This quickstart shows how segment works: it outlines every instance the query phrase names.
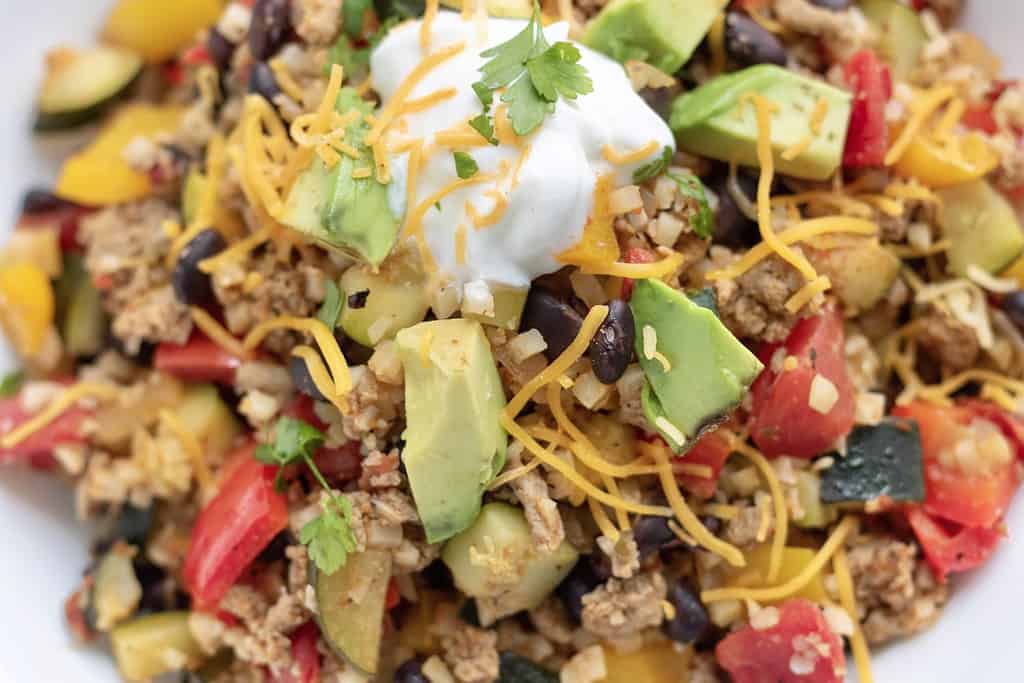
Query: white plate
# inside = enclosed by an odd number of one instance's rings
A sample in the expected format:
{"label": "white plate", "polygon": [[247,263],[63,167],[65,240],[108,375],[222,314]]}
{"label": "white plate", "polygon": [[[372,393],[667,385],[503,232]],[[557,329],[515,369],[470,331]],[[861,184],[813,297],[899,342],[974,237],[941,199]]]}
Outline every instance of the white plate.
{"label": "white plate", "polygon": [[[118,680],[108,657],[95,649],[74,647],[64,626],[61,606],[86,565],[88,536],[74,520],[71,493],[62,485],[41,475],[7,468],[0,473],[0,519],[4,528],[0,558],[0,616],[6,633],[0,639],[0,683],[58,682],[109,683]],[[1024,542],[1005,543],[990,566],[957,582],[957,592],[938,625],[928,633],[875,655],[875,679],[880,683],[953,683],[1022,680],[1019,647],[1020,616],[1024,609]],[[48,47],[61,42],[89,44],[103,18],[102,3],[75,0],[1,0],[0,41],[7,59],[0,63],[4,100],[0,137],[0,234],[13,226],[23,189],[52,181],[60,157],[76,143],[66,140],[41,144],[29,135],[31,104],[41,73],[42,55]],[[1005,59],[1007,74],[1024,75],[1024,49],[1019,32],[1024,25],[1024,4],[1016,0],[972,0],[967,20]],[[1018,502],[1009,516],[1009,528],[1016,537],[1024,533],[1024,503]],[[10,355],[0,355],[0,369],[11,367]]]}

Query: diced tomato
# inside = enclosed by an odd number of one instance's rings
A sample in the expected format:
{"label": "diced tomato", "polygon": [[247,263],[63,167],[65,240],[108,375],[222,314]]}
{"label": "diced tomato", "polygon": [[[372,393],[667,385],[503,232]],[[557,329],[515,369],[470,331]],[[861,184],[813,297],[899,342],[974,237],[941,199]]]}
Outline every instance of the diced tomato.
{"label": "diced tomato", "polygon": [[894,415],[911,419],[918,423],[921,434],[926,490],[923,509],[931,515],[972,528],[990,528],[1002,518],[1018,485],[1016,452],[1001,428],[997,431],[991,428],[1000,426],[988,420],[976,407],[966,406],[942,407],[919,401],[892,410]]}
{"label": "diced tomato", "polygon": [[86,583],[67,598],[64,604],[65,619],[69,629],[78,643],[90,643],[97,635],[89,625],[83,606],[85,604],[84,595],[91,589],[91,577]]}
{"label": "diced tomato", "polygon": [[888,66],[868,48],[855,53],[844,68],[844,76],[854,95],[844,152],[843,165],[849,167],[859,167],[882,166],[888,147],[888,128],[885,115],[886,106],[892,95],[892,80]]}
{"label": "diced tomato", "polygon": [[184,346],[165,342],[158,345],[154,357],[154,367],[158,370],[187,381],[210,381],[228,384],[234,383],[236,371],[243,361],[200,333],[195,332]]}
{"label": "diced tomato", "polygon": [[291,647],[293,666],[271,677],[272,683],[317,683],[320,679],[320,655],[317,648],[317,643],[319,636],[319,630],[314,622],[307,622],[293,633],[291,637]]}
{"label": "diced tomato", "polygon": [[969,399],[959,402],[962,406],[978,417],[989,421],[999,427],[1014,449],[1018,459],[1024,462],[1024,419],[1001,408],[991,402],[975,399]]}
{"label": "diced tomato", "polygon": [[[236,455],[238,463],[212,500],[201,511],[194,527],[183,571],[184,580],[197,608],[213,607],[274,537],[287,526],[288,514],[286,499],[274,489],[274,481],[277,468],[262,464],[250,457],[243,459]],[[249,444],[239,452],[252,453],[253,445]]]}
{"label": "diced tomato", "polygon": [[[65,411],[54,420],[19,443],[9,448],[0,448],[0,464],[15,463],[27,463],[44,468],[53,462],[50,456],[54,448],[61,444],[83,443],[85,438],[82,432],[82,425],[92,412],[82,408],[74,407]],[[29,420],[35,413],[30,413],[23,408],[20,395],[0,400],[0,436],[4,436]]]}
{"label": "diced tomato", "polygon": [[93,212],[92,209],[68,202],[63,205],[48,211],[37,213],[25,213],[18,219],[17,230],[28,230],[55,227],[59,230],[59,243],[62,251],[67,252],[81,251],[81,246],[78,240],[78,232],[80,223],[83,217]]}
{"label": "diced tomato", "polygon": [[687,452],[683,456],[673,459],[673,464],[688,464],[708,466],[711,470],[712,476],[708,478],[677,472],[676,478],[686,489],[699,498],[707,500],[713,496],[717,488],[718,479],[725,462],[731,453],[731,448],[728,440],[717,432],[712,432],[705,435]]}
{"label": "diced tomato", "polygon": [[[981,566],[991,557],[1004,535],[1001,529],[1001,522],[998,526],[989,528],[977,527],[973,528],[947,524],[935,519],[919,507],[907,508],[907,518],[924,552],[926,559],[939,581],[945,582],[948,574],[965,571]],[[950,526],[957,527],[952,532],[946,528]]]}
{"label": "diced tomato", "polygon": [[[622,259],[624,263],[652,263],[657,260],[656,256],[651,250],[641,247],[629,247],[624,253]],[[628,278],[624,278],[622,283],[621,294],[622,299],[626,300],[630,299],[633,291],[634,281]]]}
{"label": "diced tomato", "polygon": [[[716,646],[716,656],[719,663],[731,676],[732,683],[840,683],[844,680],[846,669],[845,657],[841,640],[828,626],[820,609],[807,599],[791,599],[778,606],[779,620],[773,627],[758,630],[749,625],[728,635]],[[792,666],[795,660],[802,666]]]}
{"label": "diced tomato", "polygon": [[983,132],[991,135],[996,133],[998,129],[996,121],[992,113],[992,108],[991,103],[987,103],[980,105],[975,105],[967,108],[964,113],[961,122],[966,128]]}
{"label": "diced tomato", "polygon": [[[807,459],[826,451],[851,430],[854,420],[854,390],[846,369],[842,320],[837,310],[829,309],[816,316],[799,321],[783,344],[771,344],[763,346],[758,355],[765,368],[752,387],[751,433],[755,443],[768,456],[786,455]],[[811,406],[811,389],[817,375],[831,383],[838,394],[838,399],[825,414]],[[777,374],[772,368],[772,361],[779,349],[796,360],[791,369],[782,368]]]}

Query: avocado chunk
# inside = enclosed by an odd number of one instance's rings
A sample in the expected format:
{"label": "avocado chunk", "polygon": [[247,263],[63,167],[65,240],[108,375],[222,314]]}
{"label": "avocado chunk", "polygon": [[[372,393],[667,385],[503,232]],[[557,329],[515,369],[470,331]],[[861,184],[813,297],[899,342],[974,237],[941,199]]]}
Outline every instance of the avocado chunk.
{"label": "avocado chunk", "polygon": [[708,32],[715,18],[722,10],[723,0],[612,0],[588,23],[582,39],[583,44],[623,63],[629,60],[644,61],[667,73],[674,73],[684,65]]}
{"label": "avocado chunk", "polygon": [[712,311],[696,303],[680,292],[657,280],[645,279],[636,283],[630,304],[634,314],[636,333],[636,351],[646,378],[642,395],[645,415],[677,453],[688,449],[708,427],[713,426],[738,404],[763,367],[756,357],[733,336]]}
{"label": "avocado chunk", "polygon": [[878,50],[891,69],[897,79],[906,80],[917,65],[921,52],[928,41],[928,37],[919,14],[913,8],[899,0],[860,0],[860,9],[879,36]]}
{"label": "avocado chunk", "polygon": [[[756,111],[752,103],[740,107],[740,98],[747,93],[760,93],[778,108],[771,116],[771,145],[776,169],[781,173],[800,178],[824,180],[830,177],[840,165],[851,111],[851,95],[846,92],[778,66],[765,64],[718,77],[693,91],[677,98],[673,103],[670,124],[683,150],[713,158],[753,166],[759,166],[756,149],[759,133]],[[810,120],[820,99],[828,103],[826,114],[816,135],[810,133]],[[811,134],[811,143],[792,159],[782,159],[782,152],[804,141]]]}
{"label": "avocado chunk", "polygon": [[942,202],[943,209],[940,220],[943,236],[950,241],[947,257],[949,272],[961,277],[965,276],[968,266],[973,264],[991,273],[997,273],[1013,262],[1024,250],[1024,235],[1014,210],[1007,200],[982,179],[943,189],[937,192]]}
{"label": "avocado chunk", "polygon": [[487,486],[504,465],[507,437],[498,420],[505,405],[505,396],[489,344],[480,323],[462,318],[421,323],[398,332],[396,339],[404,369],[407,422],[403,458],[415,502],[429,542],[444,541],[472,525],[480,510],[482,496]]}
{"label": "avocado chunk", "polygon": [[[288,196],[281,222],[325,246],[345,252],[374,265],[381,263],[395,244],[402,216],[393,214],[389,201],[389,187],[380,183],[372,176],[365,178],[352,178],[353,169],[367,165],[373,156],[363,141],[370,125],[362,118],[348,126],[344,141],[362,153],[360,159],[355,160],[343,154],[331,170],[318,156],[314,157],[311,166],[299,176]],[[352,88],[341,88],[336,103],[336,111],[344,114],[354,107],[364,115],[372,114],[373,106],[360,98]]]}
{"label": "avocado chunk", "polygon": [[442,550],[442,559],[451,571],[456,585],[464,594],[477,599],[478,608],[485,602],[489,608],[481,610],[481,621],[485,627],[495,620],[514,613],[539,606],[568,574],[578,560],[578,553],[568,541],[564,541],[553,553],[545,554],[537,549],[531,537],[529,526],[521,509],[508,504],[495,502],[485,505],[472,526],[450,540]]}
{"label": "avocado chunk", "polygon": [[848,437],[846,455],[842,457],[835,456],[833,465],[823,471],[820,496],[825,503],[865,502],[885,496],[897,502],[921,502],[925,496],[925,486],[922,457],[922,445],[917,424],[912,421],[891,418],[877,425],[855,427]]}
{"label": "avocado chunk", "polygon": [[427,280],[414,250],[398,250],[378,267],[358,263],[344,272],[340,280],[343,304],[338,324],[350,338],[363,345],[371,348],[381,341],[393,338],[399,330],[423,321],[429,307]]}

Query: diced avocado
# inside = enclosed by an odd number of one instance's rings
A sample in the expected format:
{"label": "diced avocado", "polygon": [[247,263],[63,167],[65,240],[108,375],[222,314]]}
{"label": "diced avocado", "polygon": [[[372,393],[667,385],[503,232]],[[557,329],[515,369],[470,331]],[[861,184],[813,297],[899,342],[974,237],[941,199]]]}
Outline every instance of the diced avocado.
{"label": "diced avocado", "polygon": [[323,637],[332,649],[364,673],[372,675],[377,673],[386,607],[386,598],[391,577],[392,556],[389,551],[369,549],[349,556],[344,566],[332,574],[320,571],[311,563],[310,583],[314,587],[318,608],[316,617]]}
{"label": "diced avocado", "polygon": [[1024,235],[1013,206],[983,179],[943,189],[937,192],[942,202],[943,209],[940,220],[943,236],[951,242],[947,252],[948,268],[955,275],[963,277],[969,265],[973,264],[991,273],[997,273],[1012,263],[1024,250]]}
{"label": "diced avocado", "polygon": [[820,273],[829,277],[832,284],[832,290],[843,303],[847,312],[868,310],[874,306],[890,289],[900,271],[901,263],[900,259],[881,246],[877,238],[851,235],[831,235],[820,238],[809,246],[807,253],[809,259]]}
{"label": "diced avocado", "polygon": [[157,613],[137,618],[119,625],[112,630],[110,637],[113,654],[122,677],[127,681],[142,682],[169,672],[195,668],[204,660],[203,651],[192,635],[189,625],[189,611],[175,611]]}
{"label": "diced avocado", "polygon": [[898,0],[860,0],[860,9],[879,35],[877,48],[897,79],[906,80],[917,64],[921,52],[928,40],[928,36],[918,13],[907,4]]}
{"label": "diced avocado", "polygon": [[494,301],[494,310],[491,316],[473,313],[463,313],[464,317],[476,320],[484,324],[513,331],[518,330],[522,313],[525,306],[529,290],[498,285],[492,285],[491,290]]}
{"label": "diced avocado", "polygon": [[177,417],[189,432],[194,435],[207,452],[221,454],[227,451],[240,431],[239,423],[232,411],[222,399],[216,387],[211,384],[191,384],[186,389],[181,402],[175,409]]}
{"label": "diced avocado", "polygon": [[524,514],[520,508],[498,502],[485,505],[472,526],[449,541],[442,550],[442,559],[451,571],[457,587],[468,596],[487,600],[492,607],[487,613],[489,619],[495,619],[538,606],[568,574],[578,559],[578,553],[568,541],[564,541],[553,553],[545,554],[536,549]]}
{"label": "diced avocado", "polygon": [[[642,395],[644,410],[649,420],[657,427],[668,444],[677,452],[687,449],[709,427],[715,424],[740,401],[763,367],[756,357],[733,336],[712,311],[695,303],[684,294],[657,280],[645,279],[636,283],[630,304],[634,315],[636,331],[636,351],[646,378]],[[665,419],[679,434],[668,433],[659,424]],[[653,353],[648,357],[645,347]]]}
{"label": "diced avocado", "polygon": [[427,282],[414,250],[402,250],[395,253],[377,268],[363,264],[353,266],[344,272],[340,281],[343,305],[338,324],[350,338],[367,347],[373,347],[380,341],[393,338],[400,330],[422,321],[429,307]]}
{"label": "diced avocado", "polygon": [[644,61],[667,73],[675,73],[685,64],[708,32],[715,18],[722,10],[723,0],[612,0],[587,25],[582,40],[585,45],[623,63],[630,60]]}
{"label": "diced avocado", "polygon": [[834,456],[834,464],[822,472],[821,499],[826,503],[865,502],[885,496],[898,502],[920,502],[925,497],[921,439],[916,422],[891,418],[877,425],[855,427],[847,439],[847,451],[844,457]]}
{"label": "diced avocado", "polygon": [[[361,158],[355,160],[343,154],[332,169],[328,169],[319,156],[315,157],[309,169],[300,175],[288,196],[281,222],[330,248],[341,250],[374,265],[381,263],[391,250],[397,237],[402,217],[393,213],[389,203],[388,186],[378,182],[374,175],[364,178],[352,178],[353,169],[367,167],[373,155],[363,141],[370,125],[362,118],[348,126],[344,141],[361,152]],[[339,93],[336,105],[337,112],[345,113],[354,107],[365,116],[372,113],[373,106],[359,97],[352,88],[343,88]]]}
{"label": "diced avocado", "polygon": [[429,542],[433,543],[450,538],[472,525],[480,510],[482,494],[505,463],[506,435],[498,420],[505,405],[504,391],[483,327],[477,322],[461,318],[421,323],[398,332],[396,339],[404,368],[407,423],[403,458],[415,502]]}
{"label": "diced avocado", "polygon": [[[740,98],[747,93],[760,93],[777,107],[771,117],[771,145],[776,169],[781,173],[801,178],[824,180],[830,177],[840,165],[851,111],[851,94],[822,82],[774,65],[756,65],[728,75],[720,76],[691,92],[680,96],[673,104],[670,124],[683,150],[725,161],[731,161],[750,166],[758,166],[757,145],[759,130],[755,107],[751,104],[740,107]],[[817,135],[810,133],[810,120],[819,100],[824,100],[828,106]],[[782,152],[804,141],[810,135],[811,143],[792,159],[782,159]]]}
{"label": "diced avocado", "polygon": [[[489,16],[504,18],[523,18],[527,19],[531,17],[533,9],[533,3],[529,0],[486,0],[485,5]],[[462,9],[463,5],[463,0],[441,0],[441,5],[456,9]]]}

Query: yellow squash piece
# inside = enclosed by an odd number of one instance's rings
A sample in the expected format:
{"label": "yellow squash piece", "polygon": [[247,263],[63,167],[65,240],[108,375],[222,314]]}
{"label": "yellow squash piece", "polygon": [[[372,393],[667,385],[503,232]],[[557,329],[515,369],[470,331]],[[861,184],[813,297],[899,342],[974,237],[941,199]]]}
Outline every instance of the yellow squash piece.
{"label": "yellow squash piece", "polygon": [[979,134],[971,132],[961,137],[951,138],[949,142],[944,144],[922,135],[916,137],[893,168],[901,175],[916,178],[922,183],[933,188],[942,188],[957,185],[983,177],[999,164],[999,156]]}
{"label": "yellow squash piece", "polygon": [[19,262],[0,266],[0,325],[20,356],[32,357],[39,353],[54,323],[55,309],[55,299],[51,283],[45,272],[37,266],[26,262]]}
{"label": "yellow squash piece", "polygon": [[642,649],[627,653],[620,653],[609,647],[604,648],[607,675],[598,682],[600,683],[673,683],[686,680],[692,654],[692,647],[678,648],[672,643],[667,642],[646,646]]}
{"label": "yellow squash piece", "polygon": [[590,266],[601,266],[617,262],[620,256],[620,250],[613,226],[614,218],[609,205],[609,196],[612,190],[613,176],[609,174],[598,178],[594,192],[594,206],[593,213],[585,226],[581,240],[577,244],[557,255],[557,259],[562,263],[569,265]]}
{"label": "yellow squash piece", "polygon": [[151,63],[158,63],[171,58],[195,39],[199,31],[213,24],[221,14],[224,4],[223,0],[119,0],[108,18],[102,35],[106,40],[134,51]]}
{"label": "yellow squash piece", "polygon": [[[815,550],[799,547],[788,547],[784,549],[779,576],[775,582],[769,584],[764,580],[768,574],[771,550],[770,544],[762,544],[746,554],[747,566],[736,573],[727,583],[731,587],[744,587],[759,588],[783,584],[795,577],[812,561],[816,554]],[[828,598],[819,572],[804,588],[789,597],[801,597],[817,603],[825,603]]]}
{"label": "yellow squash piece", "polygon": [[176,129],[184,112],[183,108],[140,105],[127,106],[119,110],[89,147],[68,159],[62,168],[56,187],[57,196],[87,205],[98,206],[133,201],[147,196],[152,189],[147,176],[133,170],[121,157],[129,143],[139,136],[152,137],[159,133],[169,133]]}

